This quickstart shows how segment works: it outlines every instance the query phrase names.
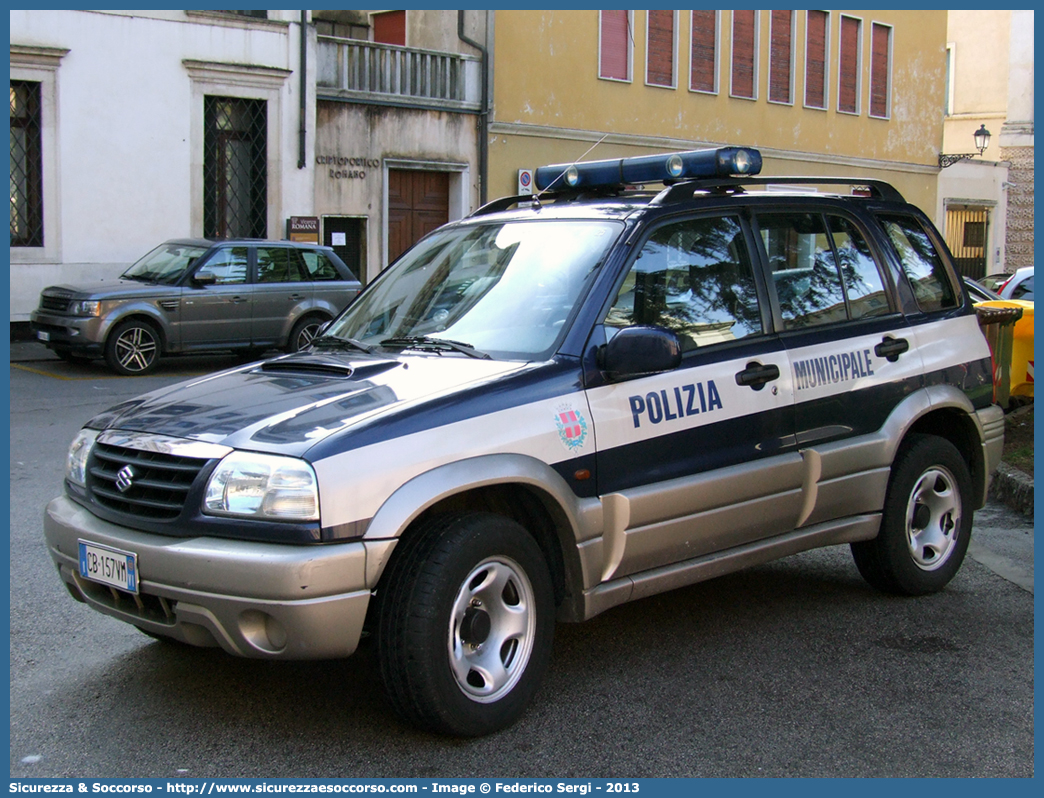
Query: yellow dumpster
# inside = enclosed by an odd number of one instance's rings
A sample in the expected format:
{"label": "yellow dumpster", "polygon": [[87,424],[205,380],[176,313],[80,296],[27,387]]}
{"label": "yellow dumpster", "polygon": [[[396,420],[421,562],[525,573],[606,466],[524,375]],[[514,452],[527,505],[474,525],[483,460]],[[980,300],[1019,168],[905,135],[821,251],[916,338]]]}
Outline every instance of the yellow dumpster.
{"label": "yellow dumpster", "polygon": [[[1034,328],[1033,302],[1021,300],[991,300],[976,304],[980,323],[989,343],[994,357],[995,377],[994,381],[997,392],[997,401],[1006,405],[1010,396],[1034,397],[1034,354],[1033,350]],[[1012,329],[1010,320],[1013,316],[1017,318]],[[1021,316],[1016,316],[1015,311],[1021,311]],[[1000,371],[1006,379],[1001,379]],[[1009,313],[996,313],[1005,310]]]}

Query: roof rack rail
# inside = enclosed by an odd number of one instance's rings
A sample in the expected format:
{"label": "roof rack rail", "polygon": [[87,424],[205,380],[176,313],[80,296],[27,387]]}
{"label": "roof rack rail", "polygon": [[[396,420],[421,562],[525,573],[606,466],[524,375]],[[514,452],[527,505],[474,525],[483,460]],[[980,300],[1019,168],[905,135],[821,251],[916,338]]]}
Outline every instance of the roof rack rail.
{"label": "roof rack rail", "polygon": [[781,177],[737,177],[702,179],[680,182],[670,186],[662,192],[652,201],[652,205],[666,205],[691,199],[695,190],[724,191],[731,189],[742,189],[748,186],[789,185],[842,185],[866,187],[870,190],[872,198],[886,201],[905,202],[905,198],[894,186],[884,181],[872,179],[832,177],[800,176],[785,176]]}

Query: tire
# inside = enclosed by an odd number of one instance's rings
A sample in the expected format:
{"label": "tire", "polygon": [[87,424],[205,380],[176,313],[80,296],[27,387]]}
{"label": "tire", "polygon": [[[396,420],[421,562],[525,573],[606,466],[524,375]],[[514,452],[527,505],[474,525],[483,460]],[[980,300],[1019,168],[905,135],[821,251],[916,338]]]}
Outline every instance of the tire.
{"label": "tire", "polygon": [[108,336],[105,349],[105,359],[110,368],[122,375],[139,376],[153,371],[159,362],[161,353],[161,342],[160,335],[152,324],[140,320],[132,319],[119,323]]}
{"label": "tire", "polygon": [[893,465],[879,534],[876,539],[850,544],[858,570],[868,583],[883,592],[910,596],[934,593],[944,588],[960,569],[970,541],[972,520],[972,486],[969,468],[955,446],[940,437],[918,434],[910,437],[902,446]]}
{"label": "tire", "polygon": [[376,637],[378,662],[385,690],[396,712],[411,724],[427,730],[460,737],[473,737],[504,729],[519,718],[536,692],[550,659],[554,627],[553,591],[547,564],[537,542],[518,524],[497,514],[475,513],[435,518],[402,542],[379,587]]}
{"label": "tire", "polygon": [[326,322],[324,318],[312,315],[301,318],[295,324],[291,332],[286,348],[286,352],[293,353],[307,347],[316,336],[320,327]]}

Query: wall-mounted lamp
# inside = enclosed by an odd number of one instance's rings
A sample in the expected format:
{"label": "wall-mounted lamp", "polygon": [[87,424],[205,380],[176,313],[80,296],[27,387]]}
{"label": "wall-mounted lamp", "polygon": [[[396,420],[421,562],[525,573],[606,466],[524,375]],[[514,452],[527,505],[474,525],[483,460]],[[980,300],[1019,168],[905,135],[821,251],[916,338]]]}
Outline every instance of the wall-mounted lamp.
{"label": "wall-mounted lamp", "polygon": [[939,161],[939,167],[944,168],[948,167],[963,160],[970,159],[978,155],[982,155],[988,146],[990,141],[991,133],[986,129],[984,124],[981,124],[979,129],[973,134],[976,149],[978,153],[959,154],[951,155],[940,153],[938,157]]}

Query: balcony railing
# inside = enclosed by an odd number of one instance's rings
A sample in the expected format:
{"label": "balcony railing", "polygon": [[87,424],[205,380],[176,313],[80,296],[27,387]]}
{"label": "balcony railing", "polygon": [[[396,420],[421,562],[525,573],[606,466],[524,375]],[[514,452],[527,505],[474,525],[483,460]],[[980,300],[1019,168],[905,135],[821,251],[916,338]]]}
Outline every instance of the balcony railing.
{"label": "balcony railing", "polygon": [[317,95],[319,99],[335,99],[462,111],[479,111],[481,104],[481,59],[472,56],[373,43],[367,41],[319,36],[318,40]]}

